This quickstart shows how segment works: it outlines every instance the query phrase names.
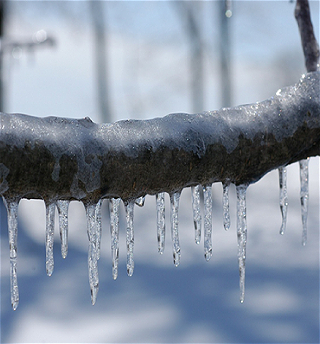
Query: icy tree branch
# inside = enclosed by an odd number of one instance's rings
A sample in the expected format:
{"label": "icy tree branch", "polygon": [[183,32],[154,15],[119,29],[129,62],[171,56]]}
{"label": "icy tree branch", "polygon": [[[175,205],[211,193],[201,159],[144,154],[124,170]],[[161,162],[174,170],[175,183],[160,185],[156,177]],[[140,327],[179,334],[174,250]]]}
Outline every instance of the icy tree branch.
{"label": "icy tree branch", "polygon": [[206,185],[216,182],[231,182],[237,185],[254,183],[271,170],[311,156],[320,155],[320,113],[319,94],[320,72],[306,74],[296,85],[278,91],[275,96],[262,102],[197,114],[171,114],[165,117],[148,120],[132,120],[120,121],[113,124],[95,124],[88,118],[78,120],[52,117],[40,118],[19,114],[0,114],[0,193],[7,198],[22,197],[43,199],[47,201],[81,199],[85,201],[96,201],[102,198],[120,197],[126,202],[147,194],[156,194],[162,192],[172,193],[189,186]]}

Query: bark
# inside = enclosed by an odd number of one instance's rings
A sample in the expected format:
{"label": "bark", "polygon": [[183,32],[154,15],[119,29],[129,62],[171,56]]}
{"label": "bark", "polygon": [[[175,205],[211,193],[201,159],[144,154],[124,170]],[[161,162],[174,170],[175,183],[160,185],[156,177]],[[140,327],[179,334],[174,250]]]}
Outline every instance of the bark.
{"label": "bark", "polygon": [[41,198],[46,200],[69,199],[96,200],[102,198],[120,197],[125,201],[149,194],[164,192],[171,193],[193,185],[229,181],[237,185],[254,183],[271,170],[311,156],[320,155],[320,110],[319,97],[320,71],[308,74],[295,85],[278,91],[274,97],[262,102],[197,114],[171,114],[165,117],[148,120],[134,120],[120,121],[113,124],[95,124],[88,118],[78,120],[53,117],[40,118],[19,114],[0,114],[0,194],[9,197]]}

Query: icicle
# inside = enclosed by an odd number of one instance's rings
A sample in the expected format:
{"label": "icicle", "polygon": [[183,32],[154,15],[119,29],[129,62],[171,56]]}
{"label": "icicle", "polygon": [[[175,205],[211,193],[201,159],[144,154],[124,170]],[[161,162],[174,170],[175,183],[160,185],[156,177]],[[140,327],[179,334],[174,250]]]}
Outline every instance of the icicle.
{"label": "icicle", "polygon": [[178,223],[178,210],[179,206],[180,192],[176,192],[170,195],[171,209],[171,233],[173,245],[173,257],[174,265],[177,266],[180,264],[180,255],[181,257],[179,240]]}
{"label": "icicle", "polygon": [[225,182],[227,183],[223,183],[223,219],[224,229],[227,231],[230,227],[230,221],[229,202],[229,190],[230,182]]}
{"label": "icicle", "polygon": [[54,268],[53,246],[54,244],[54,225],[55,207],[55,203],[51,201],[47,202],[45,202],[46,210],[46,272],[48,276],[51,276],[53,272]]}
{"label": "icicle", "polygon": [[206,261],[209,261],[212,256],[212,187],[211,185],[207,185],[203,187],[204,197],[204,254]]}
{"label": "icicle", "polygon": [[119,248],[119,210],[121,198],[114,199],[113,197],[110,201],[110,221],[111,243],[112,265],[112,271],[113,279],[116,280],[118,275],[118,270]]}
{"label": "icicle", "polygon": [[99,287],[98,264],[98,252],[100,244],[100,231],[101,217],[99,222],[99,210],[101,205],[101,201],[95,203],[86,203],[85,205],[87,221],[87,232],[89,241],[88,254],[88,261],[89,281],[91,292],[91,300],[93,306],[95,304],[98,291]]}
{"label": "icicle", "polygon": [[201,221],[200,202],[200,185],[198,185],[196,186],[191,187],[192,197],[192,198],[193,218],[195,231],[195,243],[198,244],[200,243],[201,235]]}
{"label": "icicle", "polygon": [[140,197],[135,200],[135,204],[141,207],[143,207],[145,202],[145,196],[142,196]]}
{"label": "icicle", "polygon": [[126,216],[127,229],[126,234],[127,256],[127,272],[128,276],[132,276],[133,275],[134,267],[133,250],[134,246],[134,230],[133,226],[134,206],[134,201],[131,201],[125,204]]}
{"label": "icicle", "polygon": [[300,183],[301,187],[300,191],[301,211],[303,229],[302,240],[302,245],[305,246],[307,241],[307,226],[308,204],[309,193],[308,178],[308,170],[309,158],[307,159],[302,160],[299,162],[300,168]]}
{"label": "icicle", "polygon": [[102,226],[102,220],[101,211],[102,203],[102,199],[101,199],[97,202],[95,212],[96,219],[97,233],[96,240],[97,254],[97,258],[99,261],[100,257],[100,248],[101,244]]}
{"label": "icicle", "polygon": [[158,252],[163,255],[165,244],[165,193],[160,193],[156,195],[157,218],[157,232],[158,248]]}
{"label": "icicle", "polygon": [[68,215],[69,201],[65,200],[58,200],[56,203],[58,211],[59,217],[59,227],[61,242],[61,254],[63,258],[66,258],[68,251]]}
{"label": "icicle", "polygon": [[238,251],[238,257],[240,280],[240,302],[243,303],[245,294],[245,269],[246,251],[247,235],[246,212],[246,195],[247,185],[240,185],[236,187],[237,195],[237,229]]}
{"label": "icicle", "polygon": [[7,211],[8,233],[9,238],[10,258],[10,285],[11,299],[11,303],[13,310],[17,309],[19,302],[19,293],[17,279],[17,246],[18,224],[17,218],[18,216],[18,209],[19,199],[7,199],[3,196],[4,203],[6,207]]}
{"label": "icicle", "polygon": [[278,169],[279,173],[279,181],[280,193],[279,197],[280,203],[280,208],[282,216],[282,222],[280,230],[280,234],[282,235],[284,234],[286,229],[287,213],[288,202],[287,193],[287,170],[285,167],[281,167]]}

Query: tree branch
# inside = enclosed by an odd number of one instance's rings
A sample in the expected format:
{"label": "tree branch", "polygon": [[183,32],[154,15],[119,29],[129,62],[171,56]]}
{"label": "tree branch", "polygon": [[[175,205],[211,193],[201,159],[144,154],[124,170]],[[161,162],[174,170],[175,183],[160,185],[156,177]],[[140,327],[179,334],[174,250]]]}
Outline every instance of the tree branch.
{"label": "tree branch", "polygon": [[0,140],[0,194],[10,197],[42,198],[46,200],[69,199],[96,200],[102,198],[120,197],[125,201],[149,194],[164,192],[172,193],[186,187],[199,184],[204,185],[219,181],[224,182],[229,181],[237,185],[253,183],[271,170],[310,156],[320,155],[320,112],[319,95],[320,71],[308,74],[295,85],[278,91],[274,97],[262,102],[193,115],[189,114],[172,114],[165,117],[148,120],[134,120],[120,121],[113,124],[95,124],[88,118],[78,120],[52,117],[40,118],[18,114],[0,114],[1,131]]}
{"label": "tree branch", "polygon": [[295,17],[299,28],[301,39],[302,46],[305,59],[306,68],[308,72],[312,72],[317,70],[317,66],[319,62],[319,46],[315,37],[312,23],[311,18],[309,4],[308,0],[297,0],[295,10]]}

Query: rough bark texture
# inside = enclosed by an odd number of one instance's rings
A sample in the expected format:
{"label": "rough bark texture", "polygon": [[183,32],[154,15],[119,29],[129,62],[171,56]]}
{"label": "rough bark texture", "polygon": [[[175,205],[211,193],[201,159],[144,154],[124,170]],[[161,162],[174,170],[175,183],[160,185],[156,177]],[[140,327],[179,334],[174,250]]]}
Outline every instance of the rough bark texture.
{"label": "rough bark texture", "polygon": [[116,197],[120,197],[124,200],[134,199],[146,194],[153,194],[163,191],[170,193],[192,185],[230,181],[236,184],[247,184],[255,182],[272,169],[312,156],[320,155],[320,113],[319,94],[320,72],[308,73],[295,85],[279,91],[271,99],[258,103],[193,115],[189,114],[172,114],[165,117],[138,121],[132,120],[100,125],[94,123],[88,118],[78,120],[52,117],[40,118],[18,114],[0,114],[0,193],[8,197],[54,199],[79,199],[83,200]]}

